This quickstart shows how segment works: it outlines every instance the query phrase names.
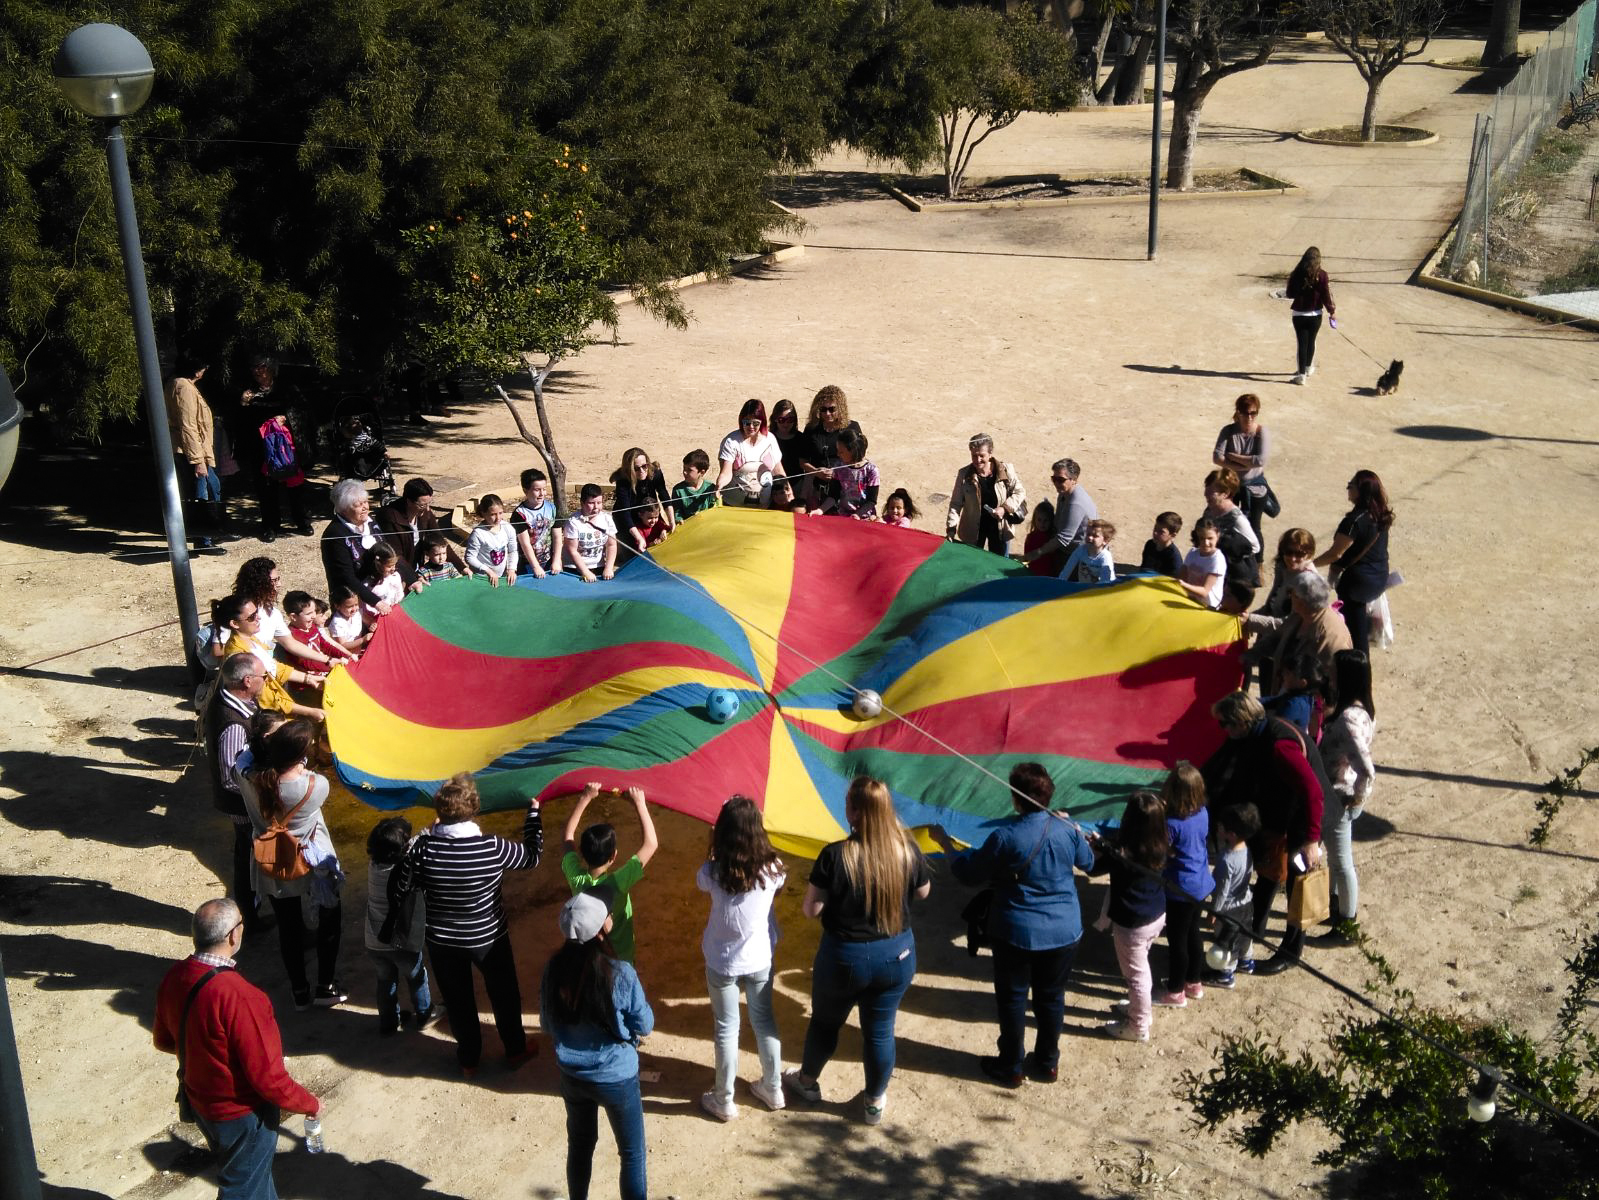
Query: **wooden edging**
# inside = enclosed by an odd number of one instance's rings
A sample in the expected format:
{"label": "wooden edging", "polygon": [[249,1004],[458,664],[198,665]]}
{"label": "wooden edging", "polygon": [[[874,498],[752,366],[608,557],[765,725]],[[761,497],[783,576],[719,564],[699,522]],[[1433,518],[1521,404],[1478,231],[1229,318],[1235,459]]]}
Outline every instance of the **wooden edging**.
{"label": "wooden edging", "polygon": [[1568,312],[1532,301],[1457,282],[1435,274],[1443,256],[1445,247],[1451,244],[1453,235],[1458,227],[1458,220],[1443,236],[1412,279],[1419,286],[1554,322],[1565,326],[1599,331],[1599,319],[1576,316]]}
{"label": "wooden edging", "polygon": [[1352,141],[1315,136],[1320,130],[1301,130],[1295,133],[1295,139],[1310,144],[1369,150],[1377,149],[1386,150],[1415,148],[1431,145],[1439,141],[1440,135],[1436,132],[1415,127],[1397,126],[1385,126],[1389,128],[1414,129],[1427,135],[1423,138],[1395,141]]}
{"label": "wooden edging", "polygon": [[[1147,190],[1132,195],[1095,197],[1055,197],[1031,199],[960,202],[931,205],[917,200],[892,183],[888,177],[879,177],[879,185],[889,195],[913,212],[939,214],[1031,208],[1102,206],[1149,203]],[[1162,201],[1194,201],[1224,199],[1252,199],[1300,193],[1304,189],[1286,180],[1246,167],[1229,168],[1265,186],[1248,190],[1189,192],[1162,190]],[[1000,178],[1060,179],[1059,174],[1045,174],[1024,177],[991,177],[972,180],[973,186],[983,186]],[[1128,177],[1126,172],[1085,172],[1109,178]]]}
{"label": "wooden edging", "polygon": [[[738,256],[734,258],[725,273],[713,272],[702,272],[672,280],[667,286],[674,290],[679,290],[726,277],[743,274],[761,267],[773,265],[803,256],[805,249],[803,243],[773,242],[771,250],[763,253]],[[618,288],[609,290],[612,300],[619,307],[636,302],[630,290]]]}

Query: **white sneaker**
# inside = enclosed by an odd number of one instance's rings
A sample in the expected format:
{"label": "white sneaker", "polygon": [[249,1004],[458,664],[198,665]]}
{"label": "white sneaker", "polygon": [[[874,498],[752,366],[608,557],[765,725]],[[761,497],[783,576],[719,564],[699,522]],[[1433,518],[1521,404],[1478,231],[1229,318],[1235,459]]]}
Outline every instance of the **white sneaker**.
{"label": "white sneaker", "polygon": [[1147,1032],[1139,1032],[1129,1021],[1114,1021],[1100,1025],[1100,1029],[1103,1034],[1117,1040],[1140,1042],[1147,1042],[1149,1037]]}
{"label": "white sneaker", "polygon": [[868,1125],[879,1125],[882,1121],[886,1107],[886,1094],[877,1098],[869,1097],[864,1098],[863,1113],[863,1122]]}
{"label": "white sneaker", "polygon": [[1305,385],[1307,376],[1301,373],[1296,373],[1292,378],[1290,382],[1296,385]]}
{"label": "white sneaker", "polygon": [[737,1105],[731,1102],[722,1102],[714,1092],[702,1093],[700,1100],[700,1106],[708,1114],[723,1122],[735,1120],[738,1116]]}
{"label": "white sneaker", "polygon": [[776,1111],[784,1109],[786,1103],[781,1085],[768,1085],[763,1081],[757,1080],[750,1083],[750,1089],[753,1095],[765,1105],[769,1110]]}
{"label": "white sneaker", "polygon": [[1307,369],[1305,373],[1307,377],[1314,374],[1316,370],[1316,366],[1313,362]]}

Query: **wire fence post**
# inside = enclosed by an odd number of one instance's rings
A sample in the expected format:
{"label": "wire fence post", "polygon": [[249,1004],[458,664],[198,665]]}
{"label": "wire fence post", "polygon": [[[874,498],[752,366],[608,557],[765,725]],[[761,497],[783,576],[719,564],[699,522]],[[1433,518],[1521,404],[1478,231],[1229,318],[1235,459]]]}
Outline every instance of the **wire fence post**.
{"label": "wire fence post", "polygon": [[1493,121],[1491,115],[1483,121],[1484,148],[1483,161],[1486,167],[1482,174],[1482,186],[1483,192],[1481,242],[1481,282],[1483,287],[1488,287],[1489,255],[1489,226],[1491,214]]}

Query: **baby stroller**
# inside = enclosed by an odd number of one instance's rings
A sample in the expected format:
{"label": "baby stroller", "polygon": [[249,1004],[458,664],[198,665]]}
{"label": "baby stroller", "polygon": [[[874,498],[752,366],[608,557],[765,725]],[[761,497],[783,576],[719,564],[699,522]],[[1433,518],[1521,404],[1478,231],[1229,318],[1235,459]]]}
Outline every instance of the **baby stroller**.
{"label": "baby stroller", "polygon": [[392,471],[382,433],[381,417],[375,412],[336,417],[333,430],[336,461],[341,478],[362,480],[376,484],[379,490],[374,502],[379,506],[391,503],[397,496]]}

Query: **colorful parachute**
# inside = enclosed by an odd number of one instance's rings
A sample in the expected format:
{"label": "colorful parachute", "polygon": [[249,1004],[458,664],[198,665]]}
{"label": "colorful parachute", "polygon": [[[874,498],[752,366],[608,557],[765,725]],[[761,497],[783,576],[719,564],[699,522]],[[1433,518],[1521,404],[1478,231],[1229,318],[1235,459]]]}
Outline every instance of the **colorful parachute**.
{"label": "colorful parachute", "polygon": [[[692,519],[651,554],[628,562],[613,581],[588,585],[570,575],[498,590],[477,579],[433,585],[385,618],[362,661],[328,680],[325,701],[339,775],[360,797],[377,807],[406,807],[457,771],[476,771],[486,810],[579,790],[586,781],[643,787],[654,802],[710,822],[727,796],[741,791],[762,802],[773,837],[792,851],[811,852],[844,833],[843,797],[850,778],[864,771],[888,782],[907,825],[941,822],[961,841],[980,841],[985,827],[1011,811],[1007,790],[966,759],[1001,777],[1018,761],[1041,760],[1057,779],[1057,795],[1080,820],[1115,816],[1129,790],[1155,780],[1178,759],[1202,760],[1221,740],[1208,705],[1239,684],[1239,621],[1194,605],[1172,580],[1143,577],[1103,586],[1073,585],[1021,573],[1004,559],[923,533],[876,524],[743,509],[714,509]],[[713,688],[735,692],[739,711],[723,725],[704,706]],[[878,691],[885,711],[863,720],[851,708],[856,687]]]}

